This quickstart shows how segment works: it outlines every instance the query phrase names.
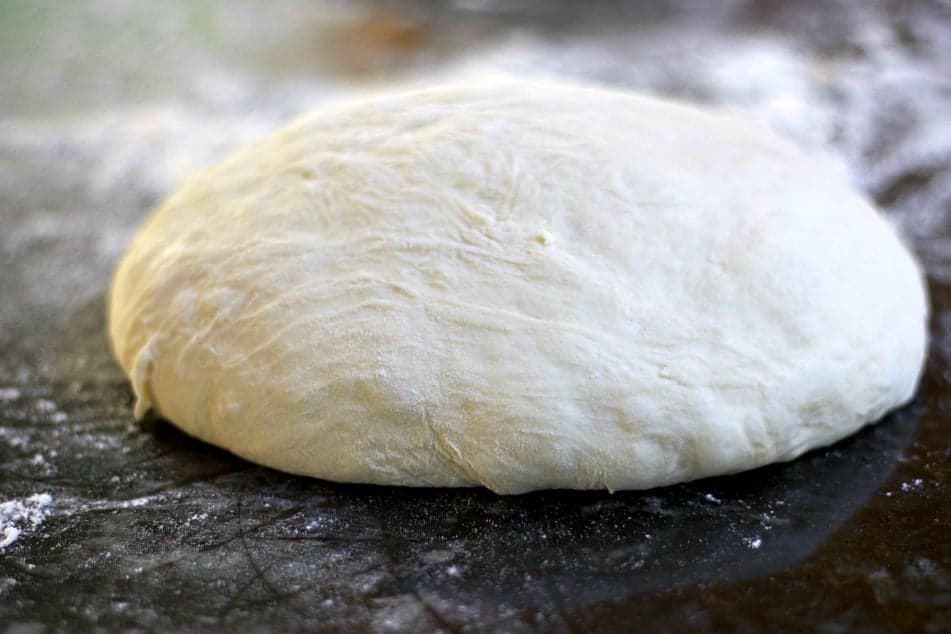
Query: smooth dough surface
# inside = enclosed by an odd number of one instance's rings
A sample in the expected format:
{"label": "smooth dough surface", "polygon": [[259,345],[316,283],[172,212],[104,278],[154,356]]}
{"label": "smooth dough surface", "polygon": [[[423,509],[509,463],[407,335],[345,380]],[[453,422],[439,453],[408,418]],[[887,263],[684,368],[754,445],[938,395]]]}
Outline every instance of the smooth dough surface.
{"label": "smooth dough surface", "polygon": [[748,123],[703,109],[613,90],[539,79],[485,78],[400,92],[315,111],[194,177],[168,199],[141,230],[118,268],[111,292],[110,333],[116,356],[133,383],[139,416],[151,407],[188,433],[266,466],[337,481],[426,486],[484,486],[505,494],[544,488],[638,489],[749,469],[833,443],[911,398],[926,351],[926,300],[919,269],[884,218],[821,163]]}

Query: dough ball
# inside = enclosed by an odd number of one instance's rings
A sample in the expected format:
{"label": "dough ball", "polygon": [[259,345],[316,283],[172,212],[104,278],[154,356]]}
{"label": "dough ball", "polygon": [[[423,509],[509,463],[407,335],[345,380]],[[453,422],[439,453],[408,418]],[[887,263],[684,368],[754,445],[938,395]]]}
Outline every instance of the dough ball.
{"label": "dough ball", "polygon": [[138,398],[137,415],[151,408],[190,434],[275,469],[337,481],[420,486],[484,486],[504,494],[544,488],[639,489],[759,467],[835,442],[912,397],[926,350],[926,301],[919,269],[886,220],[821,163],[746,122],[690,106],[615,90],[537,79],[483,78],[400,92],[315,111],[191,179],[161,206],[135,239],[116,272],[111,295],[110,340]]}

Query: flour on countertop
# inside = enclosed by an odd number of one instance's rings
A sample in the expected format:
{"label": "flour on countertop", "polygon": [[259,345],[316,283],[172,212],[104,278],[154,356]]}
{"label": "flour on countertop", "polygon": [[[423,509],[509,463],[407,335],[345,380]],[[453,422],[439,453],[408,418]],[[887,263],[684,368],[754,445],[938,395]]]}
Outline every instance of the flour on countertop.
{"label": "flour on countertop", "polygon": [[748,537],[744,539],[744,543],[751,549],[755,550],[760,548],[762,544],[762,539],[758,537]]}
{"label": "flour on countertop", "polygon": [[118,505],[119,508],[135,508],[145,506],[151,501],[151,497],[142,497],[133,499],[120,502]]}
{"label": "flour on countertop", "polygon": [[53,497],[47,493],[39,493],[23,499],[16,499],[0,503],[0,552],[10,546],[26,533],[34,531],[39,528],[49,515]]}
{"label": "flour on countertop", "polygon": [[901,485],[901,490],[904,492],[920,489],[924,483],[924,480],[920,478],[916,478],[909,482],[903,482]]}

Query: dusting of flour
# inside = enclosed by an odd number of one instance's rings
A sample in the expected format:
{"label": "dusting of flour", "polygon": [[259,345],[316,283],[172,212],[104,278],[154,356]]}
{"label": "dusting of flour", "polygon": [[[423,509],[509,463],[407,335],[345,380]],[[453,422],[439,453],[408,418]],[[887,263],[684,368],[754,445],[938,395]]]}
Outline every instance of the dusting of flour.
{"label": "dusting of flour", "polygon": [[26,498],[0,502],[0,551],[4,550],[13,544],[22,536],[39,528],[49,515],[53,497],[47,493],[39,493]]}

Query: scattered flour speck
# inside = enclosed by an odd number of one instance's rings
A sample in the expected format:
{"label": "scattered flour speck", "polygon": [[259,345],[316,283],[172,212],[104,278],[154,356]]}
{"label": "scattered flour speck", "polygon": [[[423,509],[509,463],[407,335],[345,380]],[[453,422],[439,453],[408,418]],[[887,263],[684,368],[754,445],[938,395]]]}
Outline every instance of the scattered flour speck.
{"label": "scattered flour speck", "polygon": [[909,482],[903,482],[901,485],[901,491],[906,492],[921,488],[924,483],[923,479],[919,478],[915,478],[915,479]]}
{"label": "scattered flour speck", "polygon": [[26,498],[0,502],[0,551],[15,543],[25,531],[31,531],[39,527],[49,515],[49,507],[53,499],[48,493],[41,493]]}
{"label": "scattered flour speck", "polygon": [[0,549],[5,548],[19,539],[20,531],[15,525],[8,525],[3,527],[3,529],[0,533]]}
{"label": "scattered flour speck", "polygon": [[751,549],[759,549],[762,544],[762,539],[758,537],[748,537],[744,539],[744,543]]}
{"label": "scattered flour speck", "polygon": [[58,409],[56,403],[50,400],[41,398],[37,399],[35,403],[36,409],[42,412],[54,412]]}
{"label": "scattered flour speck", "polygon": [[0,596],[3,596],[6,592],[14,587],[17,583],[16,579],[12,578],[4,578],[0,580]]}
{"label": "scattered flour speck", "polygon": [[0,438],[3,438],[10,446],[25,449],[30,443],[28,439],[24,436],[16,433],[16,431],[11,429],[5,429],[0,426]]}
{"label": "scattered flour speck", "polygon": [[0,401],[9,401],[14,400],[20,398],[21,394],[20,389],[9,387],[4,388],[0,388]]}
{"label": "scattered flour speck", "polygon": [[120,508],[135,508],[145,506],[152,500],[148,497],[141,497],[133,499],[120,502],[117,506]]}

